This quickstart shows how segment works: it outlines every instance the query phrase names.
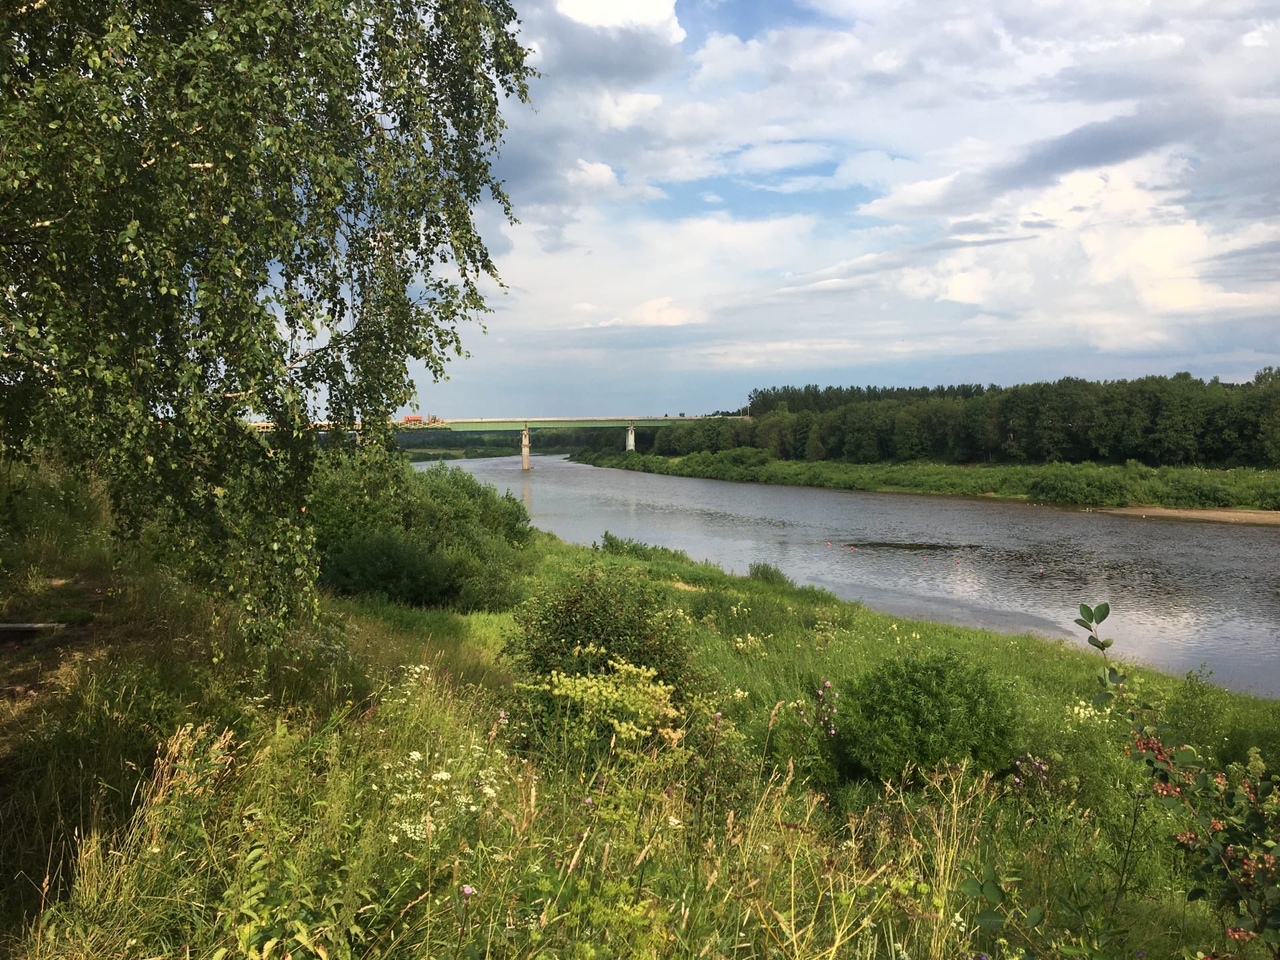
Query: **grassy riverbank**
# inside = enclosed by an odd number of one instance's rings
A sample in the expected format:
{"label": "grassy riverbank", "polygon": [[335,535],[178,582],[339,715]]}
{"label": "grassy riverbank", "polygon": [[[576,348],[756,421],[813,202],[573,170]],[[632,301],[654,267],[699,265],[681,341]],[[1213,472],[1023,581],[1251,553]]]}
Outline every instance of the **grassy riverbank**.
{"label": "grassy riverbank", "polygon": [[738,578],[672,551],[608,537],[594,550],[533,534],[506,563],[504,602],[477,610],[407,608],[369,594],[327,600],[320,620],[270,650],[246,645],[217,601],[200,595],[140,549],[110,539],[99,500],[72,478],[25,475],[13,507],[24,521],[0,541],[0,613],[5,621],[63,621],[65,628],[0,648],[0,863],[4,863],[1,952],[13,957],[324,956],[1009,958],[1025,956],[1176,957],[1186,948],[1265,958],[1263,945],[1231,939],[1209,900],[1187,903],[1193,860],[1173,839],[1188,820],[1161,802],[1143,765],[1125,757],[1132,744],[1123,704],[1136,705],[1236,781],[1280,766],[1280,703],[1231,694],[1203,681],[1131,669],[1120,701],[1093,706],[1100,655],[1084,646],[894,619],[790,583],[766,565]]}
{"label": "grassy riverbank", "polygon": [[1076,464],[969,466],[914,462],[874,464],[774,460],[765,450],[741,448],[717,453],[697,453],[675,458],[652,455],[577,453],[571,459],[596,466],[689,477],[837,489],[1003,497],[1072,505],[1121,507],[1149,505],[1180,509],[1229,508],[1272,511],[1280,509],[1280,471],[1242,468],[1226,470],[1163,467],[1152,468],[1133,462],[1123,466]]}

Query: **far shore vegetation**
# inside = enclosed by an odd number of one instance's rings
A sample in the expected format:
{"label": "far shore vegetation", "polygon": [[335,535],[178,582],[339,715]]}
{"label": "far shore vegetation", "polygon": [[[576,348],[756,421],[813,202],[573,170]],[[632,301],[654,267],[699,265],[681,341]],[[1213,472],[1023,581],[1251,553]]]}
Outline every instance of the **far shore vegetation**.
{"label": "far shore vegetation", "polygon": [[1229,508],[1272,511],[1280,509],[1280,371],[1267,367],[1244,385],[1200,380],[1186,374],[1129,381],[1095,382],[1073,379],[1008,387],[965,385],[928,388],[773,388],[753,391],[747,406],[729,415],[674,423],[671,427],[637,432],[637,452],[623,454],[621,436],[597,437],[570,456],[581,463],[670,475],[839,489],[1004,497],[1082,506],[1158,506],[1177,509]]}
{"label": "far shore vegetation", "polygon": [[875,464],[815,463],[776,460],[759,447],[672,457],[627,453],[576,452],[571,459],[590,465],[678,476],[848,490],[901,492],[1023,499],[1046,503],[1088,506],[1159,506],[1183,509],[1230,508],[1271,511],[1280,508],[1280,470],[1241,468],[1220,470],[1186,467],[1151,468],[1135,462],[1124,465],[1066,464],[974,466],[920,462]]}

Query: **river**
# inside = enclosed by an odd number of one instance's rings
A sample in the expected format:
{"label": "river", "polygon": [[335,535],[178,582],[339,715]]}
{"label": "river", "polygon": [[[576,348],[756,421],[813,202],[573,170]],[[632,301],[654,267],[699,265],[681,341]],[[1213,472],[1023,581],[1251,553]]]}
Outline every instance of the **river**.
{"label": "river", "polygon": [[1073,622],[1079,603],[1109,602],[1113,611],[1102,632],[1115,639],[1114,653],[1178,674],[1206,666],[1220,685],[1266,696],[1280,697],[1280,529],[1123,516],[1010,501],[824,490],[669,477],[576,465],[561,458],[538,457],[527,474],[516,457],[465,461],[455,464],[525,502],[534,525],[570,542],[589,544],[605,533],[679,549],[739,574],[755,561],[772,563],[794,580],[895,615],[1017,633],[1073,638],[1083,645],[1082,632]]}

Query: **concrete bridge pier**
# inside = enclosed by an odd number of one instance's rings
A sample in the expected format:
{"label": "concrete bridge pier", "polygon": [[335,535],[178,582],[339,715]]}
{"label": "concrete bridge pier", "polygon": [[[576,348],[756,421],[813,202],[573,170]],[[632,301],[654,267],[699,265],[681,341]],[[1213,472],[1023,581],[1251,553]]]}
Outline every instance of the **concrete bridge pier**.
{"label": "concrete bridge pier", "polygon": [[522,430],[521,437],[522,471],[527,471],[531,469],[530,460],[530,430],[526,427]]}
{"label": "concrete bridge pier", "polygon": [[626,451],[631,452],[635,452],[635,430],[634,425],[630,424],[627,426],[626,443]]}

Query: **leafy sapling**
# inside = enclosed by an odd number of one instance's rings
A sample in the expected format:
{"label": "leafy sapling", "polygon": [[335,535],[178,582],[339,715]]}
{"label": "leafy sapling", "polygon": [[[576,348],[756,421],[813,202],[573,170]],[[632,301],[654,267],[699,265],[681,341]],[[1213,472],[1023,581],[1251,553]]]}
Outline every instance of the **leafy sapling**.
{"label": "leafy sapling", "polygon": [[1127,677],[1118,670],[1111,662],[1107,652],[1114,642],[1112,638],[1102,638],[1098,629],[1110,614],[1109,604],[1104,602],[1092,607],[1082,603],[1079,608],[1080,616],[1074,622],[1088,631],[1087,637],[1089,644],[1099,650],[1103,657],[1104,664],[1099,673],[1100,692],[1094,697],[1094,706],[1100,709],[1111,704],[1122,691]]}

